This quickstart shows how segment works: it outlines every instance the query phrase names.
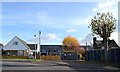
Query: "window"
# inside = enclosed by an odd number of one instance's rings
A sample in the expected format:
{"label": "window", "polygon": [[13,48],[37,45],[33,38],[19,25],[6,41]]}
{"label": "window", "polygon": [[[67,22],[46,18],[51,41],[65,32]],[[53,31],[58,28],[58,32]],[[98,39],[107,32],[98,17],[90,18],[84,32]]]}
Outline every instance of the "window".
{"label": "window", "polygon": [[47,52],[47,50],[42,50],[42,52]]}
{"label": "window", "polygon": [[24,54],[22,50],[19,50],[18,53],[19,56],[23,56]]}
{"label": "window", "polygon": [[13,42],[13,45],[18,45],[18,42],[14,41],[16,42]]}

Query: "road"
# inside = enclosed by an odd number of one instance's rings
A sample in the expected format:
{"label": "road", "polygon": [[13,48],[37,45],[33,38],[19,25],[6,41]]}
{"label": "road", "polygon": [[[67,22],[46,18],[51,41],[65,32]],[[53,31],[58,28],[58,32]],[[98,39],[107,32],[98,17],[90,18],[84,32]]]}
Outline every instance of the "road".
{"label": "road", "polygon": [[27,72],[28,69],[30,71],[28,72],[33,71],[35,71],[33,72],[38,71],[47,70],[47,72],[50,71],[50,72],[53,71],[58,70],[56,71],[61,70],[66,70],[77,72],[81,70],[88,70],[86,71],[94,70],[94,72],[95,72],[95,70],[98,72],[99,69],[99,71],[103,71],[107,72],[105,71],[108,70],[112,72],[114,72],[110,70],[115,70],[119,71],[120,69],[118,68],[114,68],[114,67],[102,64],[88,63],[90,62],[80,61],[47,61],[37,62],[33,62],[24,60],[20,61],[22,60],[3,60],[2,63],[2,67],[3,71],[7,71],[11,72],[9,71],[13,72],[12,70],[16,71],[14,72],[19,71],[23,71],[21,72],[25,71]]}

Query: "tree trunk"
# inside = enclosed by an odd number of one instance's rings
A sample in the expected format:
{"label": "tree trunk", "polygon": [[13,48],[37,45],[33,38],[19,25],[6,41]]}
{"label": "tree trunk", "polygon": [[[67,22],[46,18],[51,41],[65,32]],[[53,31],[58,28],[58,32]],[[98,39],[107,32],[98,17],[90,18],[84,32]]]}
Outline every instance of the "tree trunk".
{"label": "tree trunk", "polygon": [[104,25],[102,31],[103,29],[103,41],[105,54],[105,61],[108,62],[108,57],[107,44],[107,37],[106,28],[106,24]]}
{"label": "tree trunk", "polygon": [[105,54],[104,53],[105,57],[105,62],[108,62],[108,52],[107,48],[108,50],[107,46],[108,48],[107,43],[107,38],[105,36],[103,39],[104,46],[104,50]]}
{"label": "tree trunk", "polygon": [[107,38],[105,37],[103,37],[103,40],[104,48],[107,49]]}

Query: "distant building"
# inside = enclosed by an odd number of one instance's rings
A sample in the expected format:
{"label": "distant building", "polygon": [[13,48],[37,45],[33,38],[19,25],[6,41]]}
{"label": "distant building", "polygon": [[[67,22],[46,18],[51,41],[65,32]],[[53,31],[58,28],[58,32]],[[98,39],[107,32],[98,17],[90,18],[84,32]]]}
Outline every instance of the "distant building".
{"label": "distant building", "polygon": [[[100,49],[104,48],[104,45],[103,40],[97,40],[95,36],[93,39],[93,48],[96,49]],[[119,48],[119,47],[115,41],[113,40],[108,40],[108,48]]]}
{"label": "distant building", "polygon": [[84,48],[85,50],[89,50],[93,49],[93,47],[89,45],[85,46],[86,45],[81,45],[80,48]]}
{"label": "distant building", "polygon": [[[36,49],[37,49],[37,44],[32,44],[28,44],[24,41],[16,36],[11,40],[11,41],[7,43],[3,49],[4,49],[5,53],[5,55],[20,56],[28,56],[32,54],[34,55],[35,51],[36,52],[38,51],[36,50],[35,49],[35,45],[36,45]],[[43,55],[60,55],[61,53],[62,51],[63,53],[63,49],[61,45],[41,45],[40,52],[41,50],[40,54]]]}
{"label": "distant building", "polygon": [[3,49],[4,49],[5,53],[5,55],[19,56],[28,56],[30,53],[30,49],[25,41],[24,41],[16,36],[12,39],[12,40],[5,45]]}
{"label": "distant building", "polygon": [[3,54],[4,53],[3,50],[4,45],[1,43],[0,44],[0,53]]}
{"label": "distant building", "polygon": [[[32,56],[30,55],[34,56],[37,51],[38,44],[28,44],[24,41],[16,36],[11,40],[11,41],[6,44],[3,48],[5,52],[4,56],[5,55],[14,56]],[[36,54],[39,55],[55,55],[53,56],[57,55],[61,56],[62,59],[67,60],[65,59],[70,60],[74,60],[72,59],[76,60],[79,59],[79,54],[78,54],[75,52],[66,52],[68,53],[64,52],[64,47],[63,49],[62,45],[40,45],[40,52]],[[90,46],[85,47],[87,46],[79,46],[86,49],[85,50],[87,49],[85,48],[89,48],[90,50]]]}
{"label": "distant building", "polygon": [[[41,45],[40,48],[40,54],[43,55],[60,55],[61,53],[62,51],[63,53],[63,49],[61,45]],[[34,53],[35,50],[35,44],[27,44]],[[36,45],[37,47],[37,44]]]}
{"label": "distant building", "polygon": [[4,46],[1,42],[0,44],[0,48],[3,48]]}

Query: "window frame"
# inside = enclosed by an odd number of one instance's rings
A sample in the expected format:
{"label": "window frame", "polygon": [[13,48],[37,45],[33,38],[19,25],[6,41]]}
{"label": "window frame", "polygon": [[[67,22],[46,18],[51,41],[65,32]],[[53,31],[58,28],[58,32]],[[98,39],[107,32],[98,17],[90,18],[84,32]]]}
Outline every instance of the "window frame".
{"label": "window frame", "polygon": [[14,45],[18,45],[18,41],[14,41],[13,44]]}

